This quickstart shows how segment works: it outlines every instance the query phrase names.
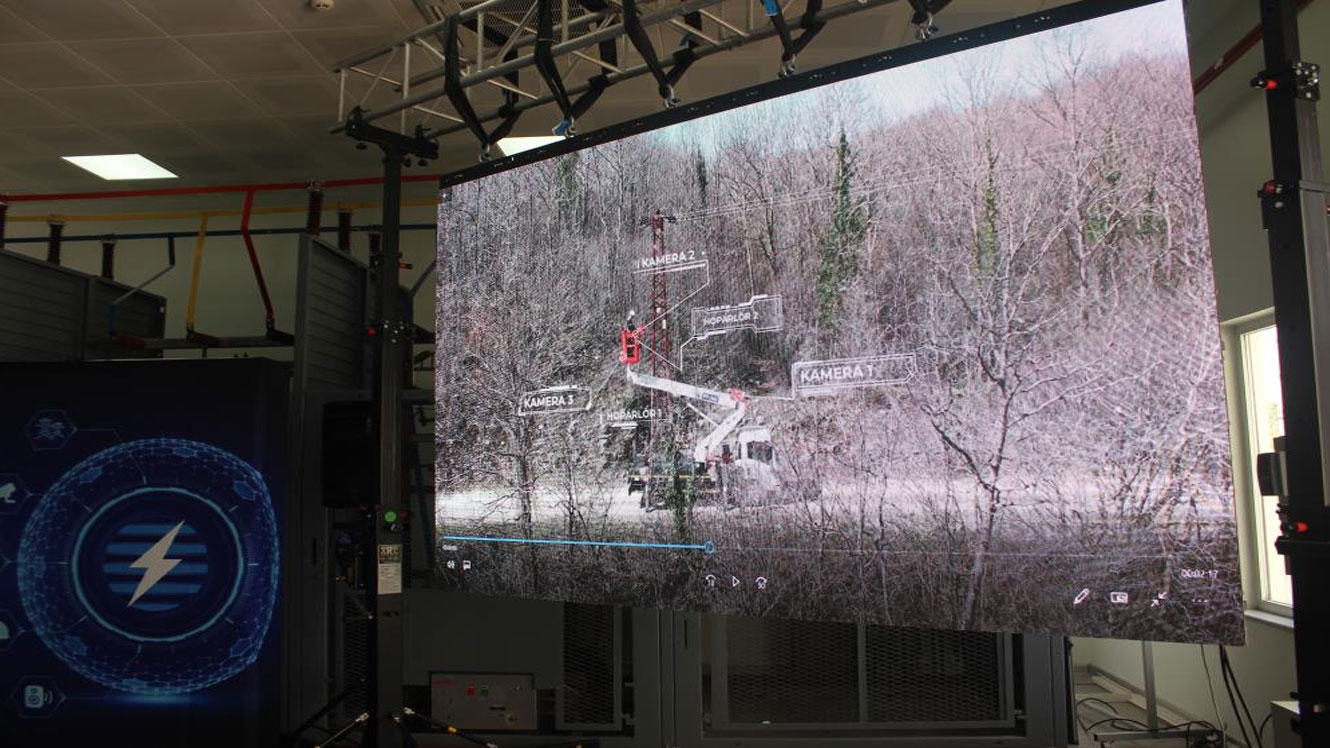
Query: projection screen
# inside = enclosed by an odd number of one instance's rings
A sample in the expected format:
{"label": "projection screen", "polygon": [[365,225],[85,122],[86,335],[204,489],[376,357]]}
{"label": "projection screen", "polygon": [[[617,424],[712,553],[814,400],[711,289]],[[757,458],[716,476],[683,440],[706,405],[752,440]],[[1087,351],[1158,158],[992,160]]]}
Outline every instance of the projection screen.
{"label": "projection screen", "polygon": [[1181,5],[1175,0],[1074,22],[1055,13],[923,44],[639,121],[623,128],[462,173],[442,195],[439,211],[436,378],[438,572],[450,588],[488,594],[915,627],[1234,643],[1243,638],[1227,420],[1207,225]]}

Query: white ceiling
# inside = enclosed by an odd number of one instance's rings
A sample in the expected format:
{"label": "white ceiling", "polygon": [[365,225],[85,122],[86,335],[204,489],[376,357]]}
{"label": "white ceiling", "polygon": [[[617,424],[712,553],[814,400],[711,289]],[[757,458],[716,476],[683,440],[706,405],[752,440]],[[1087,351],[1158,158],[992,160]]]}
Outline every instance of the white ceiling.
{"label": "white ceiling", "polygon": [[[344,137],[326,134],[336,115],[338,89],[329,67],[334,61],[396,38],[423,22],[412,0],[337,0],[333,11],[309,10],[306,0],[0,0],[0,194],[76,189],[113,189],[136,184],[104,182],[59,159],[62,155],[140,152],[180,175],[180,185],[324,179],[374,174],[379,166],[373,151],[356,151]],[[801,71],[913,42],[904,1],[832,23],[800,57]],[[778,48],[770,41],[700,61],[678,88],[684,100],[695,100],[774,78]],[[1066,2],[1062,0],[957,0],[937,18],[943,32],[956,31]],[[645,78],[612,87],[592,113],[579,123],[583,131],[659,109],[653,85]],[[476,146],[469,134],[457,133],[441,142],[444,157],[436,168],[458,168],[475,162]],[[555,118],[553,112],[529,112],[516,134],[545,134]],[[572,77],[575,82],[590,73],[585,62]],[[524,87],[537,89],[528,74]]]}

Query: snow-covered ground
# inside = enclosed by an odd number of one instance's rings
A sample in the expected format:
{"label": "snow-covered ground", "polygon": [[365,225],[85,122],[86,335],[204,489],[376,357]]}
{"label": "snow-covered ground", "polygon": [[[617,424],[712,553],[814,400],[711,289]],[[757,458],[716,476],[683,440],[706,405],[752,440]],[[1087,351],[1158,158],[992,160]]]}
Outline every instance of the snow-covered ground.
{"label": "snow-covered ground", "polygon": [[[893,479],[882,481],[845,481],[823,487],[820,502],[780,500],[779,492],[751,497],[740,506],[723,506],[714,499],[703,499],[694,506],[694,518],[705,521],[709,514],[723,513],[731,520],[784,517],[813,519],[828,516],[856,518],[863,514],[870,524],[876,521],[880,506],[885,506],[892,520],[940,510],[937,502],[923,502],[920,497],[944,497],[949,489],[963,520],[974,509],[976,497],[974,484],[960,479],[948,488],[943,481]],[[639,492],[629,493],[626,479],[605,484],[583,481],[571,499],[578,526],[589,527],[630,522],[671,523],[669,511],[643,509]],[[522,503],[515,489],[475,486],[464,490],[439,492],[436,502],[436,519],[441,526],[491,523],[501,525],[519,521]],[[1054,501],[1068,502],[1083,510],[1097,505],[1097,487],[1089,482],[1080,482],[1057,491],[1062,498],[1050,501],[1046,490],[1036,486],[1009,490],[1004,495],[1007,516],[1028,516],[1054,508]],[[562,525],[569,519],[570,495],[564,486],[538,486],[533,495],[533,521],[538,525]],[[1230,515],[1213,500],[1201,503],[1201,518],[1220,522]]]}

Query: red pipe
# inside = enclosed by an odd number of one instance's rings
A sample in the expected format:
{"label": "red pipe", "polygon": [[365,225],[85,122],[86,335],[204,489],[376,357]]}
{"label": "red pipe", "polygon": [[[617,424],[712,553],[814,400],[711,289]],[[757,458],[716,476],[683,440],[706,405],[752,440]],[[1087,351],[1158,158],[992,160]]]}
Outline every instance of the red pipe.
{"label": "red pipe", "polygon": [[[285,182],[281,183],[263,183],[198,187],[181,187],[112,191],[57,193],[41,193],[0,196],[0,200],[10,202],[32,202],[186,195],[217,194],[221,193],[304,190],[309,188],[309,182]],[[382,176],[323,181],[324,188],[334,188],[377,185],[383,182]],[[445,175],[439,174],[403,175],[401,182],[406,183],[437,181]]]}
{"label": "red pipe", "polygon": [[[1195,96],[1205,89],[1262,39],[1263,33],[1261,26],[1257,25],[1246,34],[1215,62],[1195,79],[1193,85],[1193,92]],[[1296,7],[1299,12],[1309,4],[1312,0],[1297,0]]]}
{"label": "red pipe", "polygon": [[265,322],[267,330],[273,330],[275,326],[275,317],[272,303],[266,283],[249,230],[249,225],[255,193],[253,190],[247,192],[242,214],[240,230],[253,270],[265,309]]}

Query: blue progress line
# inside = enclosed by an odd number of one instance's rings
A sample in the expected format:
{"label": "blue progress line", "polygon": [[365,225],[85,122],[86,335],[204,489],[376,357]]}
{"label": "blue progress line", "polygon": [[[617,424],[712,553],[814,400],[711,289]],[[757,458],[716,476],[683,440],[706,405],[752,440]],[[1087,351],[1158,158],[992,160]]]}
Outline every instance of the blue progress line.
{"label": "blue progress line", "polygon": [[500,543],[525,544],[565,545],[574,546],[596,546],[665,549],[699,550],[712,553],[715,547],[713,543],[699,544],[644,543],[636,542],[575,540],[569,539],[532,539],[509,537],[465,536],[444,535],[442,539],[447,540]]}

